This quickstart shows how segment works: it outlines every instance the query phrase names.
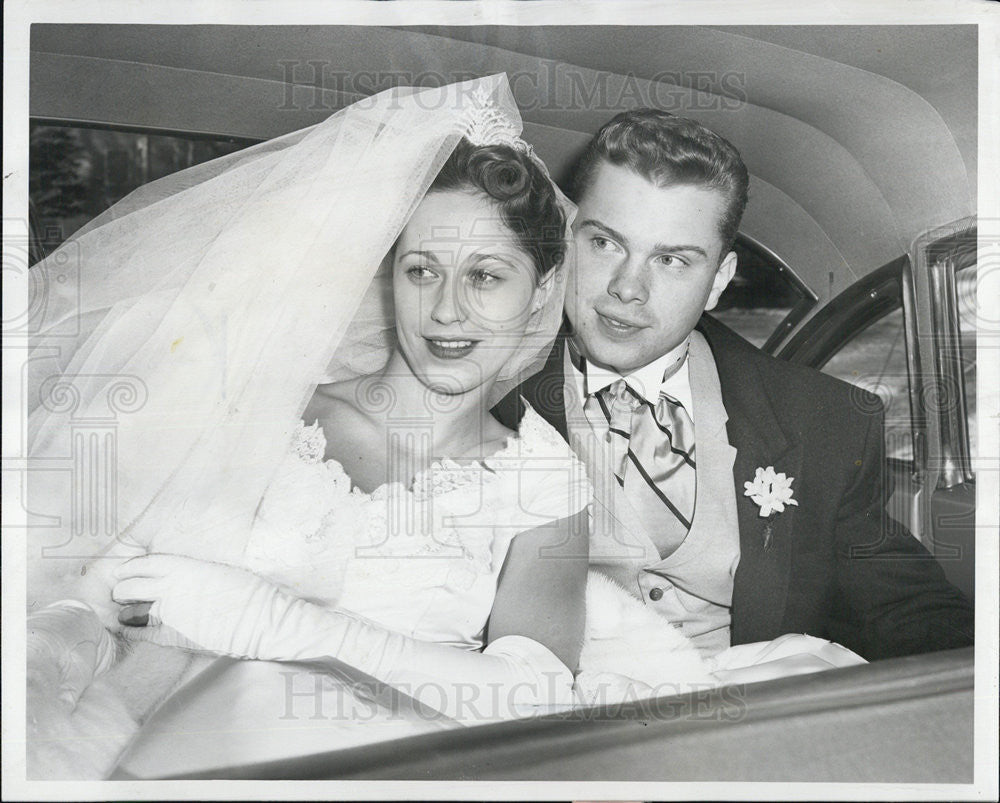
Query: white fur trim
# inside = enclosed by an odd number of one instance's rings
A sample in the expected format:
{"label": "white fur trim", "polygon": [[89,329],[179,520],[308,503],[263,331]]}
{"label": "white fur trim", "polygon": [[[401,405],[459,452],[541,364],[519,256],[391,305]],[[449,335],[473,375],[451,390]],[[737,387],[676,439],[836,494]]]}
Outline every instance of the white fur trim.
{"label": "white fur trim", "polygon": [[[588,576],[586,595],[586,626],[577,684],[585,702],[616,702],[623,699],[677,694],[718,684],[691,641],[669,622],[608,577],[592,569]],[[608,684],[607,675],[639,681],[631,691],[622,683]]]}

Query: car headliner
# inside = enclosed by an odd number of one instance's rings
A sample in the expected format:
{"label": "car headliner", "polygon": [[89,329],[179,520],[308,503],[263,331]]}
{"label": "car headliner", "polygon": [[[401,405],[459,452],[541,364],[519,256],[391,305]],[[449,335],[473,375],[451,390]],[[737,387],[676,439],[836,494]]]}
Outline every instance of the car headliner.
{"label": "car headliner", "polygon": [[[30,112],[34,118],[263,139],[312,124],[361,96],[357,91],[338,91],[332,72],[357,78],[366,72],[458,77],[503,72],[522,75],[513,85],[525,122],[525,136],[558,177],[563,177],[591,134],[617,111],[654,100],[683,115],[701,120],[737,144],[752,174],[751,201],[740,231],[778,255],[819,297],[816,309],[862,276],[907,252],[919,234],[974,213],[976,185],[977,42],[975,26],[766,26],[715,28],[691,26],[448,27],[76,25],[33,25]],[[327,70],[327,87],[317,91],[311,59]],[[301,85],[292,89],[285,80],[289,74]]]}

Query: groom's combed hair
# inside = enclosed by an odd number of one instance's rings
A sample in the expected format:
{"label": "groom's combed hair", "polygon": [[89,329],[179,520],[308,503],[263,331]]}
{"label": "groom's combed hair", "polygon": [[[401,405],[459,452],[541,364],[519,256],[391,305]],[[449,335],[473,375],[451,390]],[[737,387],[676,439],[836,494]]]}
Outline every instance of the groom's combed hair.
{"label": "groom's combed hair", "polygon": [[476,146],[463,138],[434,180],[429,191],[469,190],[485,194],[497,207],[504,223],[515,235],[519,247],[532,257],[540,279],[561,263],[565,254],[564,228],[566,220],[553,185],[540,166],[526,153],[507,145]]}
{"label": "groom's combed hair", "polygon": [[727,140],[696,121],[653,108],[641,108],[620,113],[601,128],[591,141],[577,165],[573,193],[574,200],[579,202],[588,188],[601,161],[627,167],[658,186],[676,184],[702,186],[721,191],[727,196],[727,206],[721,221],[720,231],[726,251],[732,246],[747,202],[749,178],[747,169],[737,149]]}

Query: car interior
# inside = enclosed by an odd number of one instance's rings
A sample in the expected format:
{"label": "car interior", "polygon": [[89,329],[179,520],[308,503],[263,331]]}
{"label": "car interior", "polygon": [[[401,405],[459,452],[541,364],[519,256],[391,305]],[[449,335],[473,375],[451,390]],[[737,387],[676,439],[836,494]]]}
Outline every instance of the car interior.
{"label": "car interior", "polygon": [[[886,409],[886,471],[895,485],[888,510],[935,554],[952,583],[974,599],[976,522],[976,364],[978,76],[977,28],[972,25],[788,26],[377,26],[106,25],[49,23],[32,26],[30,64],[31,251],[37,261],[126,193],[160,176],[321,121],[334,111],[397,82],[435,85],[470,76],[507,73],[524,121],[524,137],[564,186],[584,145],[599,127],[620,110],[650,104],[699,120],[737,145],[751,173],[750,199],[738,239],[739,270],[714,315],[748,340],[775,356],[822,370],[878,395]],[[756,684],[735,695],[725,690],[473,728],[277,763],[221,767],[197,778],[493,780],[827,780],[971,783],[973,775],[974,660],[971,648]]]}

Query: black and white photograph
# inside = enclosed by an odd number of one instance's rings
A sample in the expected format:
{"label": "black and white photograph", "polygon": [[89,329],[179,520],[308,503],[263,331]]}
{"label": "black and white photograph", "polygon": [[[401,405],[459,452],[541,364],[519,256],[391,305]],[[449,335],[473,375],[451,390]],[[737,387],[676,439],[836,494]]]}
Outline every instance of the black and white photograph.
{"label": "black and white photograph", "polygon": [[21,0],[4,8],[3,371],[3,798],[29,800],[305,798],[350,800],[993,799],[997,798],[998,508],[1000,497],[1000,4],[859,1],[808,10],[779,3],[411,2],[153,4]]}

